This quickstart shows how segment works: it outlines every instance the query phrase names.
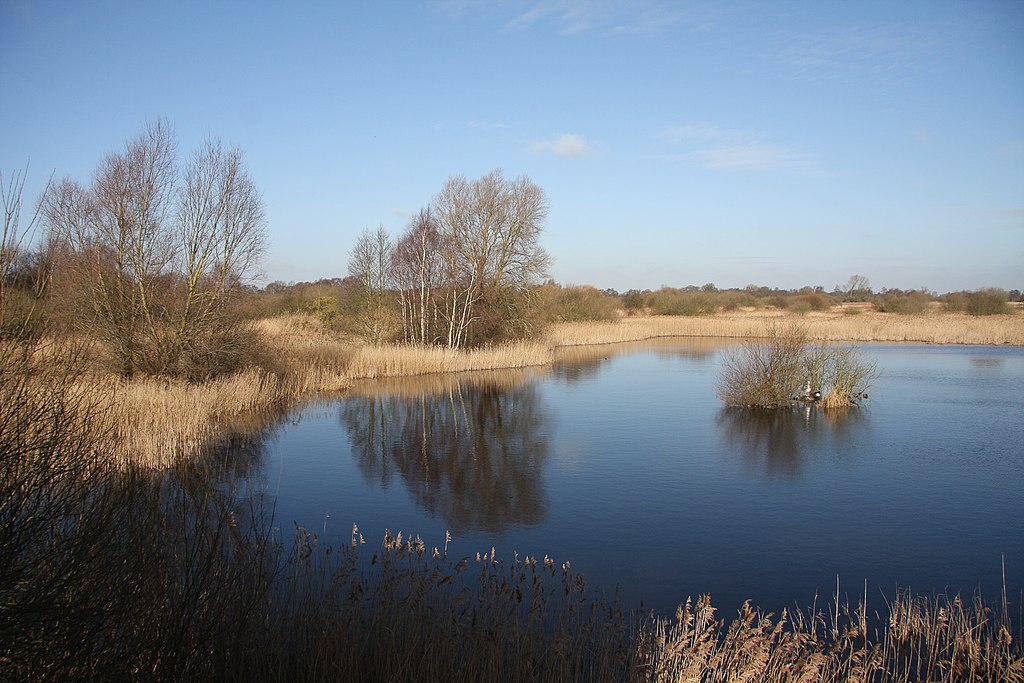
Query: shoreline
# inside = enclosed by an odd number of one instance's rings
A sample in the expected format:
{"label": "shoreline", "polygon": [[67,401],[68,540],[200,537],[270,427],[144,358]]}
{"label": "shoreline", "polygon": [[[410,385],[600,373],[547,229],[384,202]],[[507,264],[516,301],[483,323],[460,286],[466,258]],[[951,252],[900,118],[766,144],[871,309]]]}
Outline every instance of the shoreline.
{"label": "shoreline", "polygon": [[736,339],[761,337],[769,324],[797,324],[807,331],[809,340],[820,342],[955,344],[1003,346],[1024,346],[1024,317],[1018,314],[980,318],[952,313],[909,316],[871,312],[851,314],[840,311],[800,314],[761,310],[743,311],[696,317],[624,317],[612,322],[556,323],[536,341],[521,341],[477,349],[453,351],[444,348],[404,345],[364,346],[329,331],[308,315],[294,314],[257,321],[254,326],[275,360],[275,368],[258,367],[198,384],[163,378],[142,377],[130,380],[99,378],[84,390],[96,393],[98,402],[110,406],[104,426],[116,433],[117,465],[138,464],[151,469],[164,469],[193,458],[211,443],[230,434],[239,421],[323,395],[342,395],[356,384],[390,378],[449,374],[485,370],[510,370],[551,365],[560,351],[677,337]]}

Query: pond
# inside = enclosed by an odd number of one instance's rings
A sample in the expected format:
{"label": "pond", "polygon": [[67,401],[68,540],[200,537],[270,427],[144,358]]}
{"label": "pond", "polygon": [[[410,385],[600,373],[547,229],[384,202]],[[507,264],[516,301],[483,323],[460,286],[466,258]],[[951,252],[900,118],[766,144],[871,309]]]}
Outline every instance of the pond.
{"label": "pond", "polygon": [[342,398],[308,404],[268,430],[244,479],[275,501],[275,523],[286,540],[296,523],[318,533],[322,543],[347,543],[355,521],[369,544],[378,545],[385,529],[421,535],[428,547],[443,545],[446,529],[453,535],[450,552],[458,557],[497,548],[499,558],[528,554],[568,561],[593,590],[618,594],[623,603],[669,613],[686,597],[709,593],[722,614],[730,614],[747,598],[765,610],[830,601],[837,586],[855,602],[867,585],[869,602],[908,588],[919,594],[981,590],[987,601],[999,600],[1004,570],[1011,603],[1020,597],[1024,572],[1024,348],[862,344],[861,352],[877,361],[880,374],[864,406],[836,413],[809,407],[765,412],[724,408],[713,390],[722,352],[736,341],[689,338],[569,350],[550,368],[419,378],[362,385]]}

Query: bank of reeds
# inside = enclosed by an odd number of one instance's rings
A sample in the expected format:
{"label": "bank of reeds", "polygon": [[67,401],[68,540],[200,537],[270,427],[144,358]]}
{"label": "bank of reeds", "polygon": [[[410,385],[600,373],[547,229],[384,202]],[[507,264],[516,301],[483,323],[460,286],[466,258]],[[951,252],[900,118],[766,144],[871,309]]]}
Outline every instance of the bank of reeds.
{"label": "bank of reeds", "polygon": [[259,369],[250,369],[237,374],[210,380],[201,384],[192,384],[179,380],[145,377],[130,379],[112,378],[105,381],[91,380],[85,389],[96,404],[105,408],[99,414],[99,428],[116,435],[110,450],[119,466],[134,463],[157,469],[172,467],[182,458],[196,454],[212,441],[217,439],[237,421],[283,406],[287,401],[300,395],[278,376]]}
{"label": "bank of reeds", "polygon": [[825,312],[811,312],[804,315],[770,309],[723,313],[711,316],[679,317],[627,317],[615,322],[566,323],[554,326],[548,333],[549,342],[555,346],[613,343],[674,336],[747,337],[760,337],[770,323],[797,323],[805,329],[810,339],[820,341],[881,342],[919,342],[949,344],[1024,345],[1024,315],[1014,314],[978,318],[964,313],[938,313],[918,316],[896,315],[857,308],[859,315],[847,315],[840,308]]}
{"label": "bank of reeds", "polygon": [[354,379],[407,376],[480,370],[511,369],[549,364],[552,357],[551,350],[546,345],[529,342],[516,342],[483,348],[453,351],[445,348],[410,345],[361,346],[356,352],[347,369],[349,376]]}

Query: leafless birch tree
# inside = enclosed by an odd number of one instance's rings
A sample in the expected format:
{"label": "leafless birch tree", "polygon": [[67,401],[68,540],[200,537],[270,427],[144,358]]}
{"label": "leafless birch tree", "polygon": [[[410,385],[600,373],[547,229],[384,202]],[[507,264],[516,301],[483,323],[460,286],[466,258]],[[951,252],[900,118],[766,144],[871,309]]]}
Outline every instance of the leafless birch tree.
{"label": "leafless birch tree", "polygon": [[426,344],[434,342],[434,334],[432,322],[434,307],[434,290],[441,285],[442,242],[430,210],[425,208],[416,215],[396,245],[393,263],[393,272],[401,299],[403,324],[405,340]]}
{"label": "leafless birch tree", "polygon": [[349,260],[349,274],[361,282],[361,295],[359,304],[358,323],[363,337],[369,341],[376,344],[385,341],[389,335],[391,325],[388,306],[389,291],[391,282],[394,247],[390,237],[382,226],[374,231],[364,230],[357,241]]}
{"label": "leafless birch tree", "polygon": [[495,301],[507,290],[524,290],[543,278],[550,263],[549,257],[539,242],[548,210],[548,201],[542,189],[524,176],[511,180],[506,179],[499,169],[473,182],[459,176],[451,178],[433,201],[433,210],[444,247],[443,253],[447,285],[443,314],[447,324],[447,344],[456,349],[468,342],[471,325],[477,320],[477,306],[486,295]]}

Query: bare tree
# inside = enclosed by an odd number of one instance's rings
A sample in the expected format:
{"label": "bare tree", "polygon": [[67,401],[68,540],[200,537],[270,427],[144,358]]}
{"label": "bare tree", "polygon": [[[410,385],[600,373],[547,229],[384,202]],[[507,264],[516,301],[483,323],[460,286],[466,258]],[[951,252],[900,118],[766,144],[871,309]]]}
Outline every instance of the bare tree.
{"label": "bare tree", "polygon": [[193,156],[179,184],[175,138],[166,121],[159,120],[101,162],[89,189],[68,178],[55,185],[44,198],[43,211],[54,239],[62,248],[72,284],[88,291],[89,308],[79,307],[79,323],[109,344],[125,376],[139,369],[165,373],[203,373],[194,367],[199,354],[210,358],[213,344],[200,351],[197,342],[223,328],[227,293],[246,282],[263,251],[265,228],[262,201],[243,164],[239,150],[225,151],[218,142],[209,142]]}
{"label": "bare tree", "polygon": [[224,150],[220,142],[208,141],[193,157],[186,171],[178,206],[178,270],[184,278],[185,289],[176,332],[180,352],[186,352],[213,326],[223,324],[227,295],[251,275],[265,249],[264,212],[259,193],[244,167],[239,149]]}
{"label": "bare tree", "polygon": [[349,262],[349,274],[358,279],[361,284],[358,319],[362,335],[373,343],[381,343],[389,336],[390,326],[388,300],[391,279],[394,248],[390,237],[382,226],[375,231],[364,230],[353,249]]}
{"label": "bare tree", "polygon": [[476,307],[486,295],[499,295],[506,289],[522,291],[543,278],[550,261],[539,240],[548,211],[548,201],[542,189],[524,176],[508,181],[499,169],[472,183],[461,176],[451,178],[434,200],[433,207],[444,249],[447,289],[443,313],[448,326],[447,344],[456,349],[467,342],[471,325],[477,320]]}
{"label": "bare tree", "polygon": [[441,238],[429,208],[420,211],[413,219],[405,232],[396,245],[393,262],[393,273],[401,297],[403,325],[406,340],[425,344],[434,341],[431,322],[434,305],[434,290],[441,285],[442,247]]}
{"label": "bare tree", "polygon": [[[10,297],[6,287],[14,282],[19,263],[25,259],[28,246],[34,237],[38,214],[38,208],[23,224],[22,213],[24,184],[28,169],[24,172],[16,171],[5,179],[2,171],[0,171],[0,202],[3,212],[3,225],[0,234],[0,339],[7,333],[6,324],[13,322],[6,318]],[[33,302],[42,297],[45,286],[45,278],[36,278],[33,294]],[[20,328],[19,334],[25,332],[32,316],[32,309],[15,322]]]}
{"label": "bare tree", "polygon": [[862,275],[855,274],[851,275],[844,290],[846,300],[851,301],[866,301],[870,299],[872,292],[868,278]]}

